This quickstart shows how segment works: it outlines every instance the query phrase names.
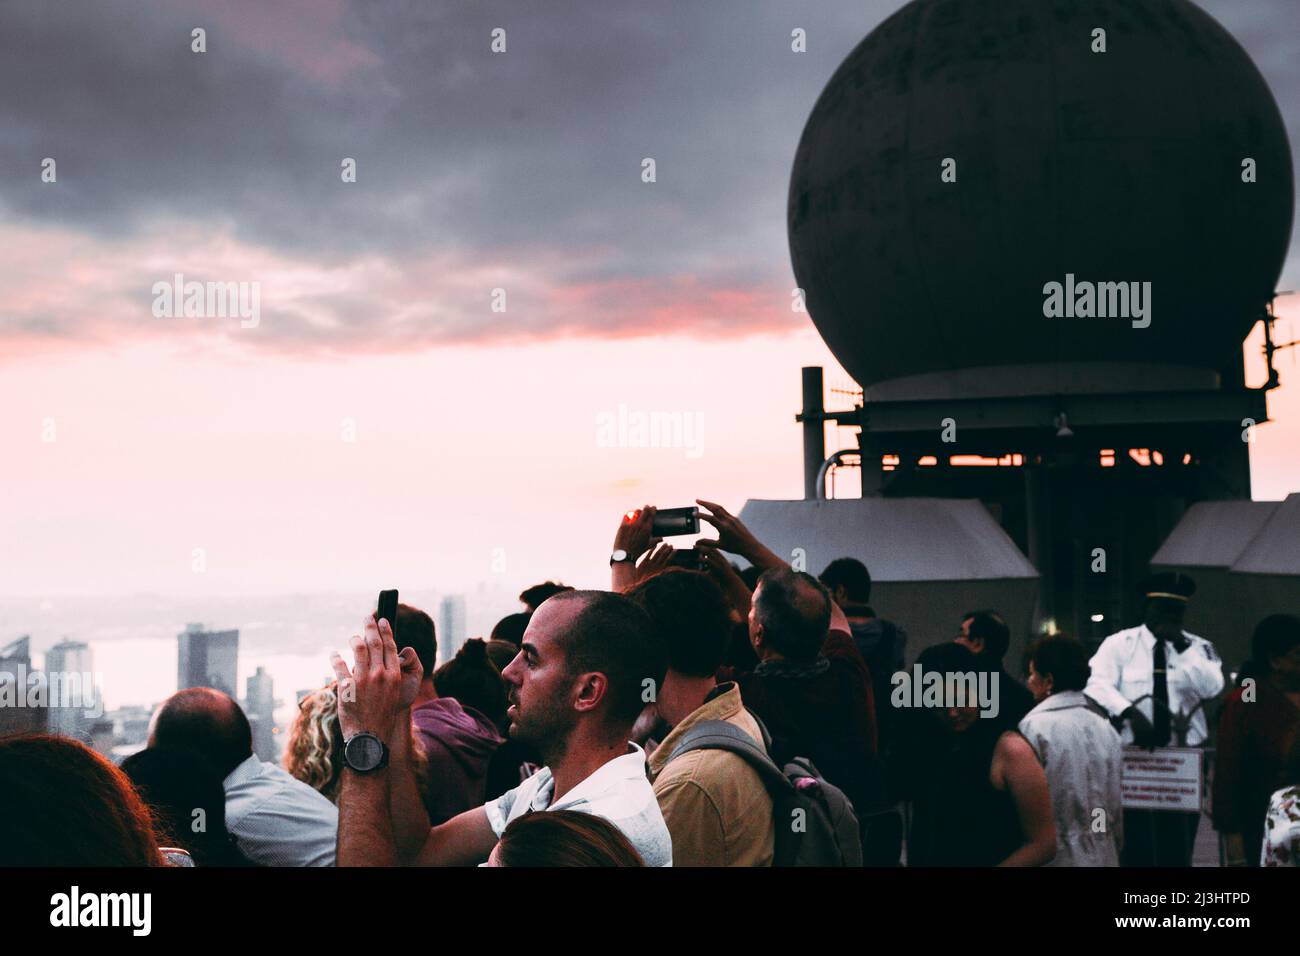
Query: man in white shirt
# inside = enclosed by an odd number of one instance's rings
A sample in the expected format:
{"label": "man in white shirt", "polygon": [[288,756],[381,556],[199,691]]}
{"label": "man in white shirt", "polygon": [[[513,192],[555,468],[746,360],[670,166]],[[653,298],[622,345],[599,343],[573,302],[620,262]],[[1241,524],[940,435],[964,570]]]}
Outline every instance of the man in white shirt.
{"label": "man in white shirt", "polygon": [[239,705],[226,694],[211,688],[192,688],[175,693],[158,710],[151,724],[149,746],[179,746],[201,754],[224,778],[226,827],[246,857],[264,866],[333,866],[335,861],[338,815],[335,806],[312,787],[298,780],[277,765],[259,760],[252,752],[251,728]]}
{"label": "man in white shirt", "polygon": [[[1182,630],[1185,611],[1196,584],[1184,574],[1165,573],[1149,577],[1142,590],[1146,600],[1144,624],[1112,634],[1103,641],[1090,663],[1091,675],[1085,694],[1104,709],[1122,729],[1123,742],[1149,748],[1171,746],[1200,747],[1208,740],[1206,709],[1225,686],[1221,663],[1210,641]],[[1163,810],[1125,810],[1123,863],[1127,866],[1189,866],[1200,813]]]}
{"label": "man in white shirt", "polygon": [[353,669],[336,654],[331,661],[340,683],[340,722],[346,743],[339,801],[340,817],[338,855],[339,865],[470,865],[485,862],[509,821],[527,812],[566,809],[594,813],[617,825],[649,866],[671,866],[671,839],[645,771],[645,754],[630,741],[633,722],[662,684],[667,664],[667,650],[645,611],[623,595],[594,591],[566,591],[547,600],[532,615],[518,654],[502,674],[509,686],[510,737],[534,746],[547,766],[504,796],[430,829],[417,787],[411,759],[410,708],[423,673],[417,658],[407,649],[398,654],[388,621],[366,620],[364,637],[352,637]]}
{"label": "man in white shirt", "polygon": [[[1170,574],[1151,578],[1146,589],[1147,608],[1143,624],[1109,635],[1090,661],[1091,677],[1085,693],[1113,717],[1124,720],[1122,735],[1125,743],[1146,746],[1202,746],[1207,738],[1206,707],[1224,688],[1222,665],[1210,641],[1182,630],[1183,614],[1195,585],[1186,576]],[[1160,695],[1156,658],[1161,651],[1165,659],[1163,676],[1167,703],[1155,703]]]}
{"label": "man in white shirt", "polygon": [[554,799],[554,780],[550,767],[544,767],[516,788],[484,806],[492,830],[498,839],[510,822],[531,812],[546,810],[572,810],[593,813],[614,823],[637,849],[648,866],[671,866],[671,847],[662,813],[646,775],[646,755],[640,747],[629,742],[630,752],[607,762],[558,800]]}
{"label": "man in white shirt", "polygon": [[333,866],[335,862],[338,817],[337,808],[314,788],[293,777],[281,767],[251,755],[222,780],[226,798],[226,824],[241,850],[253,861],[265,866]]}

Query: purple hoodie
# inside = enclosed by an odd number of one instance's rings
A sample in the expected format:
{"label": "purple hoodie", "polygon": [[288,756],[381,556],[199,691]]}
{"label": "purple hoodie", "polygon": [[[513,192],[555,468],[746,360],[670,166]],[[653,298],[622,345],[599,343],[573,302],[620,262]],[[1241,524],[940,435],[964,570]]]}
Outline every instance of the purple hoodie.
{"label": "purple hoodie", "polygon": [[423,796],[431,825],[436,826],[466,810],[483,804],[488,763],[503,739],[489,719],[476,709],[463,706],[453,698],[438,698],[416,706],[411,713],[415,734],[428,759],[428,785]]}

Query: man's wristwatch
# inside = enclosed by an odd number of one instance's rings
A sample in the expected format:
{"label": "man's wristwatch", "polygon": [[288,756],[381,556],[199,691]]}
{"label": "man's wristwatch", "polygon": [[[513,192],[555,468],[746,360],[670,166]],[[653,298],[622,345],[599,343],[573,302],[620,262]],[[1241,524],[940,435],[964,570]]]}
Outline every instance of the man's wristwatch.
{"label": "man's wristwatch", "polygon": [[615,549],[611,554],[610,561],[611,566],[618,563],[630,563],[634,560],[625,549]]}
{"label": "man's wristwatch", "polygon": [[363,730],[346,739],[343,750],[344,760],[348,767],[359,773],[368,773],[387,767],[389,759],[389,749],[377,735]]}

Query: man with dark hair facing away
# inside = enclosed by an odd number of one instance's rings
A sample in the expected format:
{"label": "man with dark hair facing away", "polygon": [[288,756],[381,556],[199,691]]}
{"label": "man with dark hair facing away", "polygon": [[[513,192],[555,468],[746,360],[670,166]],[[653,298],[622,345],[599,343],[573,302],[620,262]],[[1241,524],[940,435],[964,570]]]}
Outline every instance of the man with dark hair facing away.
{"label": "man with dark hair facing away", "polygon": [[574,587],[551,581],[547,581],[525,589],[519,596],[519,600],[525,605],[527,613],[531,614],[544,602],[555,595],[574,591]]}
{"label": "man with dark hair facing away", "polygon": [[842,557],[832,561],[818,577],[847,619],[853,639],[870,673],[877,708],[874,715],[878,740],[878,751],[885,752],[889,746],[889,732],[892,709],[884,704],[889,700],[892,674],[904,668],[904,657],[907,635],[903,629],[893,622],[878,616],[870,604],[872,581],[867,567],[856,558]]}
{"label": "man with dark hair facing away", "polygon": [[771,866],[774,855],[773,801],[757,771],[742,756],[720,749],[696,749],[672,756],[689,731],[707,721],[723,721],[740,729],[765,753],[762,730],[742,702],[735,682],[717,683],[716,676],[731,630],[727,607],[719,587],[703,572],[671,568],[639,582],[626,593],[645,608],[668,646],[668,669],[655,704],[659,716],[673,728],[649,757],[649,770],[659,804],[672,837],[675,866]]}
{"label": "man with dark hair facing away", "polygon": [[766,725],[773,739],[773,758],[779,765],[798,755],[809,759],[827,781],[841,789],[853,805],[865,832],[868,815],[887,804],[883,770],[876,755],[872,696],[869,675],[846,630],[830,630],[832,603],[824,586],[810,574],[776,566],[764,572],[755,591],[749,616],[750,641],[760,662],[753,671],[737,677],[743,701]]}
{"label": "man with dark hair facing away", "polygon": [[237,703],[225,693],[211,688],[190,688],[171,695],[153,716],[147,746],[187,749],[200,755],[221,778],[226,801],[226,826],[246,858],[265,866],[334,866],[338,812],[328,799],[275,764],[260,761],[253,752],[250,724]]}

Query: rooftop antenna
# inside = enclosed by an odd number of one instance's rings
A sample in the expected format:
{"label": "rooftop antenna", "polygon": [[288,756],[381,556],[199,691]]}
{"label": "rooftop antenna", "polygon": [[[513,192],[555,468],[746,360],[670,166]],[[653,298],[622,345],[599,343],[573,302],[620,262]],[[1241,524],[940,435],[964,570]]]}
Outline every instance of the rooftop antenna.
{"label": "rooftop antenna", "polygon": [[1278,297],[1295,295],[1295,291],[1276,291],[1268,304],[1263,317],[1264,325],[1264,350],[1268,372],[1268,378],[1263,390],[1270,390],[1280,386],[1280,378],[1273,362],[1273,358],[1276,352],[1285,349],[1294,347],[1300,344],[1300,340],[1294,340],[1286,343],[1278,344],[1273,341],[1272,331],[1273,325],[1277,320],[1274,303]]}

